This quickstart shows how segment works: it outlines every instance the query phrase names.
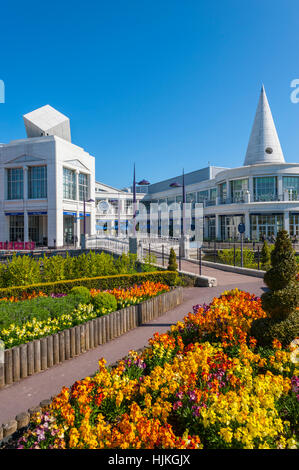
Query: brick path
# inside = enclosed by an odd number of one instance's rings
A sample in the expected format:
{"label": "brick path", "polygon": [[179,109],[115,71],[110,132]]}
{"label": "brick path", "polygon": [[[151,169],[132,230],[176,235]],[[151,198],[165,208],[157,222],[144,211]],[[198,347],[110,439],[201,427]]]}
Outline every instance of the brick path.
{"label": "brick path", "polygon": [[[157,331],[161,333],[169,330],[170,326],[183,318],[188,312],[192,310],[192,306],[199,303],[207,303],[227,289],[238,287],[249,292],[259,295],[263,292],[264,285],[262,279],[214,270],[204,266],[202,274],[214,276],[218,279],[218,286],[211,288],[185,288],[183,303],[177,307],[158,318],[133,330],[110,342],[100,346],[79,356],[38,374],[28,377],[19,382],[0,390],[0,424],[15,418],[16,415],[38,405],[41,401],[57,394],[63,386],[70,386],[76,381],[94,373],[97,369],[99,358],[104,357],[109,365],[127,354],[130,349],[138,349],[146,345],[150,337]],[[188,270],[199,267],[189,263]],[[187,267],[182,263],[182,267],[185,271]]]}

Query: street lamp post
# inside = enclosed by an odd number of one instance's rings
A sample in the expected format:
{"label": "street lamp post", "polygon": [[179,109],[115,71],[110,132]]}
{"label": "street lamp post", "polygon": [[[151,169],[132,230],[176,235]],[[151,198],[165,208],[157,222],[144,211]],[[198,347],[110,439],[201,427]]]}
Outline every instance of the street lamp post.
{"label": "street lamp post", "polygon": [[83,235],[81,241],[81,248],[84,249],[86,248],[86,202],[91,203],[96,201],[92,200],[94,199],[89,199],[86,201],[85,196],[84,194],[83,199]]}
{"label": "street lamp post", "polygon": [[170,187],[174,188],[178,188],[181,187],[182,189],[182,224],[181,231],[180,248],[181,256],[185,257],[186,255],[186,248],[187,243],[186,236],[186,217],[185,210],[186,198],[185,183],[184,170],[183,168],[182,179],[182,184],[178,182],[177,181],[170,184]]}
{"label": "street lamp post", "polygon": [[136,190],[136,186],[146,186],[150,184],[147,180],[144,179],[137,183],[136,182],[135,165],[134,163],[133,178],[133,236],[129,238],[129,251],[132,253],[136,253],[137,255],[137,247],[136,226],[137,206]]}

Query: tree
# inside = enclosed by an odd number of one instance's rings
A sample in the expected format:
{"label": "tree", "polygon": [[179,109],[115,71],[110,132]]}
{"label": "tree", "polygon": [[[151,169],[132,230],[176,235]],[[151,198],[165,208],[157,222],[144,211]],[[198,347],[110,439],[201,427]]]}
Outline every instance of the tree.
{"label": "tree", "polygon": [[176,260],[176,254],[173,248],[171,248],[170,251],[168,265],[168,270],[171,271],[177,271],[178,267]]}
{"label": "tree", "polygon": [[287,231],[281,230],[278,234],[271,256],[271,268],[264,274],[264,281],[270,290],[261,295],[262,307],[267,314],[267,318],[257,320],[252,324],[251,333],[262,345],[270,345],[275,337],[286,346],[299,334],[299,317],[297,309],[299,305],[299,285],[296,279],[297,273],[297,265],[294,251]]}

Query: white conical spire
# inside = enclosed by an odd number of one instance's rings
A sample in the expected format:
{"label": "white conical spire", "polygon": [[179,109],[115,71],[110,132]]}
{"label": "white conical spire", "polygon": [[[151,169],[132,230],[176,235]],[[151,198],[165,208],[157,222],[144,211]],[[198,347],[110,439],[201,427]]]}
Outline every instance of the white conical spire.
{"label": "white conical spire", "polygon": [[262,86],[261,92],[255,117],[254,122],[249,141],[245,158],[244,165],[249,165],[267,163],[284,163],[285,161],[271,112],[265,91],[264,86]]}

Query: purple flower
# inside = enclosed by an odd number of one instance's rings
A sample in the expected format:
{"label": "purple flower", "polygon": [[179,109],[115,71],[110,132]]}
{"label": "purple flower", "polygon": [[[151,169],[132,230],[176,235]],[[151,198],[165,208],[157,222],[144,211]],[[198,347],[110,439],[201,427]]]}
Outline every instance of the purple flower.
{"label": "purple flower", "polygon": [[188,394],[191,401],[195,401],[196,399],[196,395],[194,391],[189,391]]}

